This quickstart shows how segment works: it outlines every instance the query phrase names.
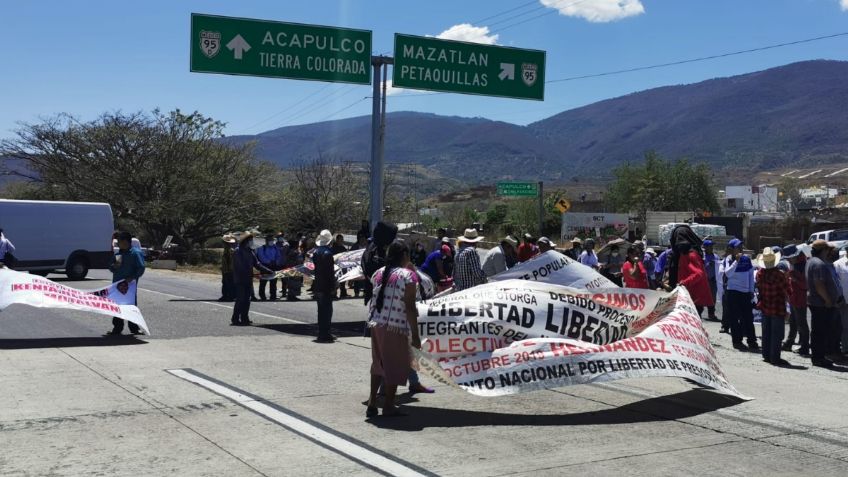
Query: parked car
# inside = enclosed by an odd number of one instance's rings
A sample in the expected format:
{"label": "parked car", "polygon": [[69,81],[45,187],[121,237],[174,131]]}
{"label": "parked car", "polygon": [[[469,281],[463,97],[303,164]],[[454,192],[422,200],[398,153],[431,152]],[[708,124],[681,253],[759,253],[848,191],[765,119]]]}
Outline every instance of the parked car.
{"label": "parked car", "polygon": [[7,200],[0,198],[0,227],[16,247],[15,256],[17,260],[14,269],[44,276],[56,270],[63,270],[70,279],[79,280],[85,278],[90,269],[107,269],[113,256],[111,241],[114,226],[111,205],[103,203]]}

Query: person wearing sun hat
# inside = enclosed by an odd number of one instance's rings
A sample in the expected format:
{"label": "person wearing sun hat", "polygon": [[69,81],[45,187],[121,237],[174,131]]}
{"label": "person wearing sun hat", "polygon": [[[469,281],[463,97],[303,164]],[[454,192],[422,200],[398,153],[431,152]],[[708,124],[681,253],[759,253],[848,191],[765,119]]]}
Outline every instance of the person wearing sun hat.
{"label": "person wearing sun hat", "polygon": [[454,272],[453,274],[454,286],[457,291],[467,289],[486,282],[486,275],[483,271],[480,262],[480,257],[476,250],[476,244],[485,238],[479,235],[476,229],[470,228],[465,230],[464,234],[456,239],[460,248],[454,260]]}
{"label": "person wearing sun hat", "polygon": [[579,260],[580,256],[582,252],[582,240],[578,237],[573,237],[570,242],[572,247],[566,250],[564,254],[575,261]]}
{"label": "person wearing sun hat", "polygon": [[333,254],[330,245],[333,241],[333,234],[327,229],[321,231],[316,240],[316,248],[313,253],[312,258],[314,269],[313,293],[317,302],[318,322],[318,330],[316,342],[321,343],[331,343],[336,339],[331,333],[331,323],[333,311],[332,301],[336,294],[337,284],[335,276],[335,266]]}
{"label": "person wearing sun hat", "polygon": [[232,302],[235,298],[235,288],[233,280],[233,261],[234,247],[237,241],[235,237],[231,234],[227,234],[222,237],[224,244],[222,253],[221,268],[222,281],[221,296],[218,300],[220,302]]}
{"label": "person wearing sun hat", "polygon": [[785,323],[790,318],[786,310],[789,296],[788,283],[785,275],[777,266],[781,259],[781,251],[775,252],[772,248],[766,247],[758,258],[757,265],[759,269],[755,281],[758,294],[757,308],[762,312],[762,351],[763,361],[776,366],[785,366],[790,363],[780,358],[781,347],[785,329]]}
{"label": "person wearing sun hat", "polygon": [[518,244],[517,240],[508,235],[501,240],[499,245],[491,249],[486,255],[482,264],[482,268],[487,277],[491,277],[508,269],[509,268],[507,257],[511,254],[515,254],[515,248]]}
{"label": "person wearing sun hat", "polygon": [[807,287],[808,291],[807,302],[811,312],[811,359],[813,366],[829,368],[833,366],[833,362],[826,357],[834,352],[831,340],[838,339],[835,330],[838,326],[838,307],[844,300],[830,256],[836,251],[831,244],[824,240],[815,240],[811,245],[811,258],[807,261],[806,270]]}
{"label": "person wearing sun hat", "polygon": [[797,335],[800,347],[796,352],[801,356],[809,356],[810,330],[807,315],[807,287],[805,270],[807,257],[796,245],[790,245],[783,248],[782,257],[789,265],[788,279],[790,291],[789,299],[790,309],[790,325],[788,334],[782,347],[782,351],[792,351]]}

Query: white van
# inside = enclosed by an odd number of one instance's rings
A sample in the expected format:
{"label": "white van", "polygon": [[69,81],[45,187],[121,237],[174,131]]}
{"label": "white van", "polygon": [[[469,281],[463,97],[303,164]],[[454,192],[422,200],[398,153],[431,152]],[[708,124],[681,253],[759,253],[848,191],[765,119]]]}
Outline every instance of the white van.
{"label": "white van", "polygon": [[813,233],[808,239],[807,244],[812,244],[813,241],[821,239],[830,242],[835,248],[841,248],[848,244],[848,229],[840,229],[838,230],[829,230]]}
{"label": "white van", "polygon": [[108,268],[113,255],[111,244],[114,227],[111,205],[105,203],[7,200],[0,198],[0,227],[5,235],[15,246],[16,270],[32,272],[43,276],[55,270],[64,270],[70,279],[79,280],[85,278],[90,269]]}

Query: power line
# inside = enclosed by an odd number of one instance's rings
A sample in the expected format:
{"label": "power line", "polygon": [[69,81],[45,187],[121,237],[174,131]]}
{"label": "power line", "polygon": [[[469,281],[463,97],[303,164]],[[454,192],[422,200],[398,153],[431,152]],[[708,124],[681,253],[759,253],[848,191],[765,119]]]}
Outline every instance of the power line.
{"label": "power line", "polygon": [[477,23],[481,23],[486,21],[523,8],[530,5],[537,4],[539,0],[532,0],[528,2],[507,10],[501,12],[484,18],[476,21],[472,22],[472,24]]}
{"label": "power line", "polygon": [[277,112],[258,122],[248,127],[241,130],[240,133],[245,133],[243,132],[249,131],[262,124],[263,124],[285,112],[290,111],[312,97],[332,86],[332,83],[327,83],[319,89],[304,97],[298,101]]}
{"label": "power line", "polygon": [[318,109],[328,105],[332,102],[341,98],[353,92],[358,85],[347,85],[347,87],[333,91],[328,95],[315,101],[305,105],[285,121],[285,122],[276,127],[282,127],[290,125],[314,112]]}
{"label": "power line", "polygon": [[316,121],[317,122],[322,122],[327,120],[338,114],[339,114],[349,109],[367,99],[369,99],[370,98],[366,96],[335,112],[323,118]]}
{"label": "power line", "polygon": [[647,70],[679,65],[722,58],[744,54],[768,50],[783,47],[807,43],[844,36],[848,36],[848,32],[834,34],[770,45],[754,48],[713,55],[682,60],[666,63],[638,67],[620,70],[550,80],[546,81],[546,84],[556,83],[591,78],[614,75]]}

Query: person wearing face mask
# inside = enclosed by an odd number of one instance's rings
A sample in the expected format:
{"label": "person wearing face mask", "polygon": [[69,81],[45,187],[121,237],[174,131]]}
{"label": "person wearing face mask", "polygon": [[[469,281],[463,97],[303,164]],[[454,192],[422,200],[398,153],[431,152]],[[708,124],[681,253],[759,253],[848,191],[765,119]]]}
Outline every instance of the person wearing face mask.
{"label": "person wearing face mask", "polygon": [[705,307],[713,306],[715,302],[711,292],[701,252],[702,246],[702,241],[692,230],[689,226],[677,226],[672,232],[671,239],[671,253],[668,259],[668,282],[671,289],[679,285],[685,287],[689,293],[696,307],[699,317]]}
{"label": "person wearing face mask", "polygon": [[[270,270],[277,271],[282,268],[282,258],[273,235],[268,233],[265,238],[265,244],[257,250],[257,257],[261,264]],[[278,280],[275,278],[270,280],[261,280],[259,287],[259,296],[261,301],[266,301],[266,289],[270,282],[270,301],[276,301],[277,297],[277,286]]]}
{"label": "person wearing face mask", "polygon": [[602,266],[602,274],[618,286],[622,286],[622,267],[625,261],[623,257],[620,254],[620,250],[618,245],[611,245],[609,253],[606,261]]}
{"label": "person wearing face mask", "polygon": [[253,290],[253,272],[254,268],[258,270],[262,273],[270,274],[272,271],[260,263],[253,249],[254,245],[254,235],[247,233],[241,240],[238,247],[233,256],[233,279],[236,291],[236,298],[231,319],[231,325],[236,326],[245,326],[252,323],[249,319],[249,312],[251,299],[251,295]]}
{"label": "person wearing face mask", "polygon": [[[734,239],[729,242],[730,253],[725,257],[724,266],[724,274],[726,282],[726,295],[728,316],[733,345],[736,350],[758,352],[759,348],[753,322],[753,307],[752,303],[755,286],[754,277],[754,268],[751,258],[743,253],[743,242],[738,239]],[[748,343],[747,348],[742,341],[746,338]]]}

